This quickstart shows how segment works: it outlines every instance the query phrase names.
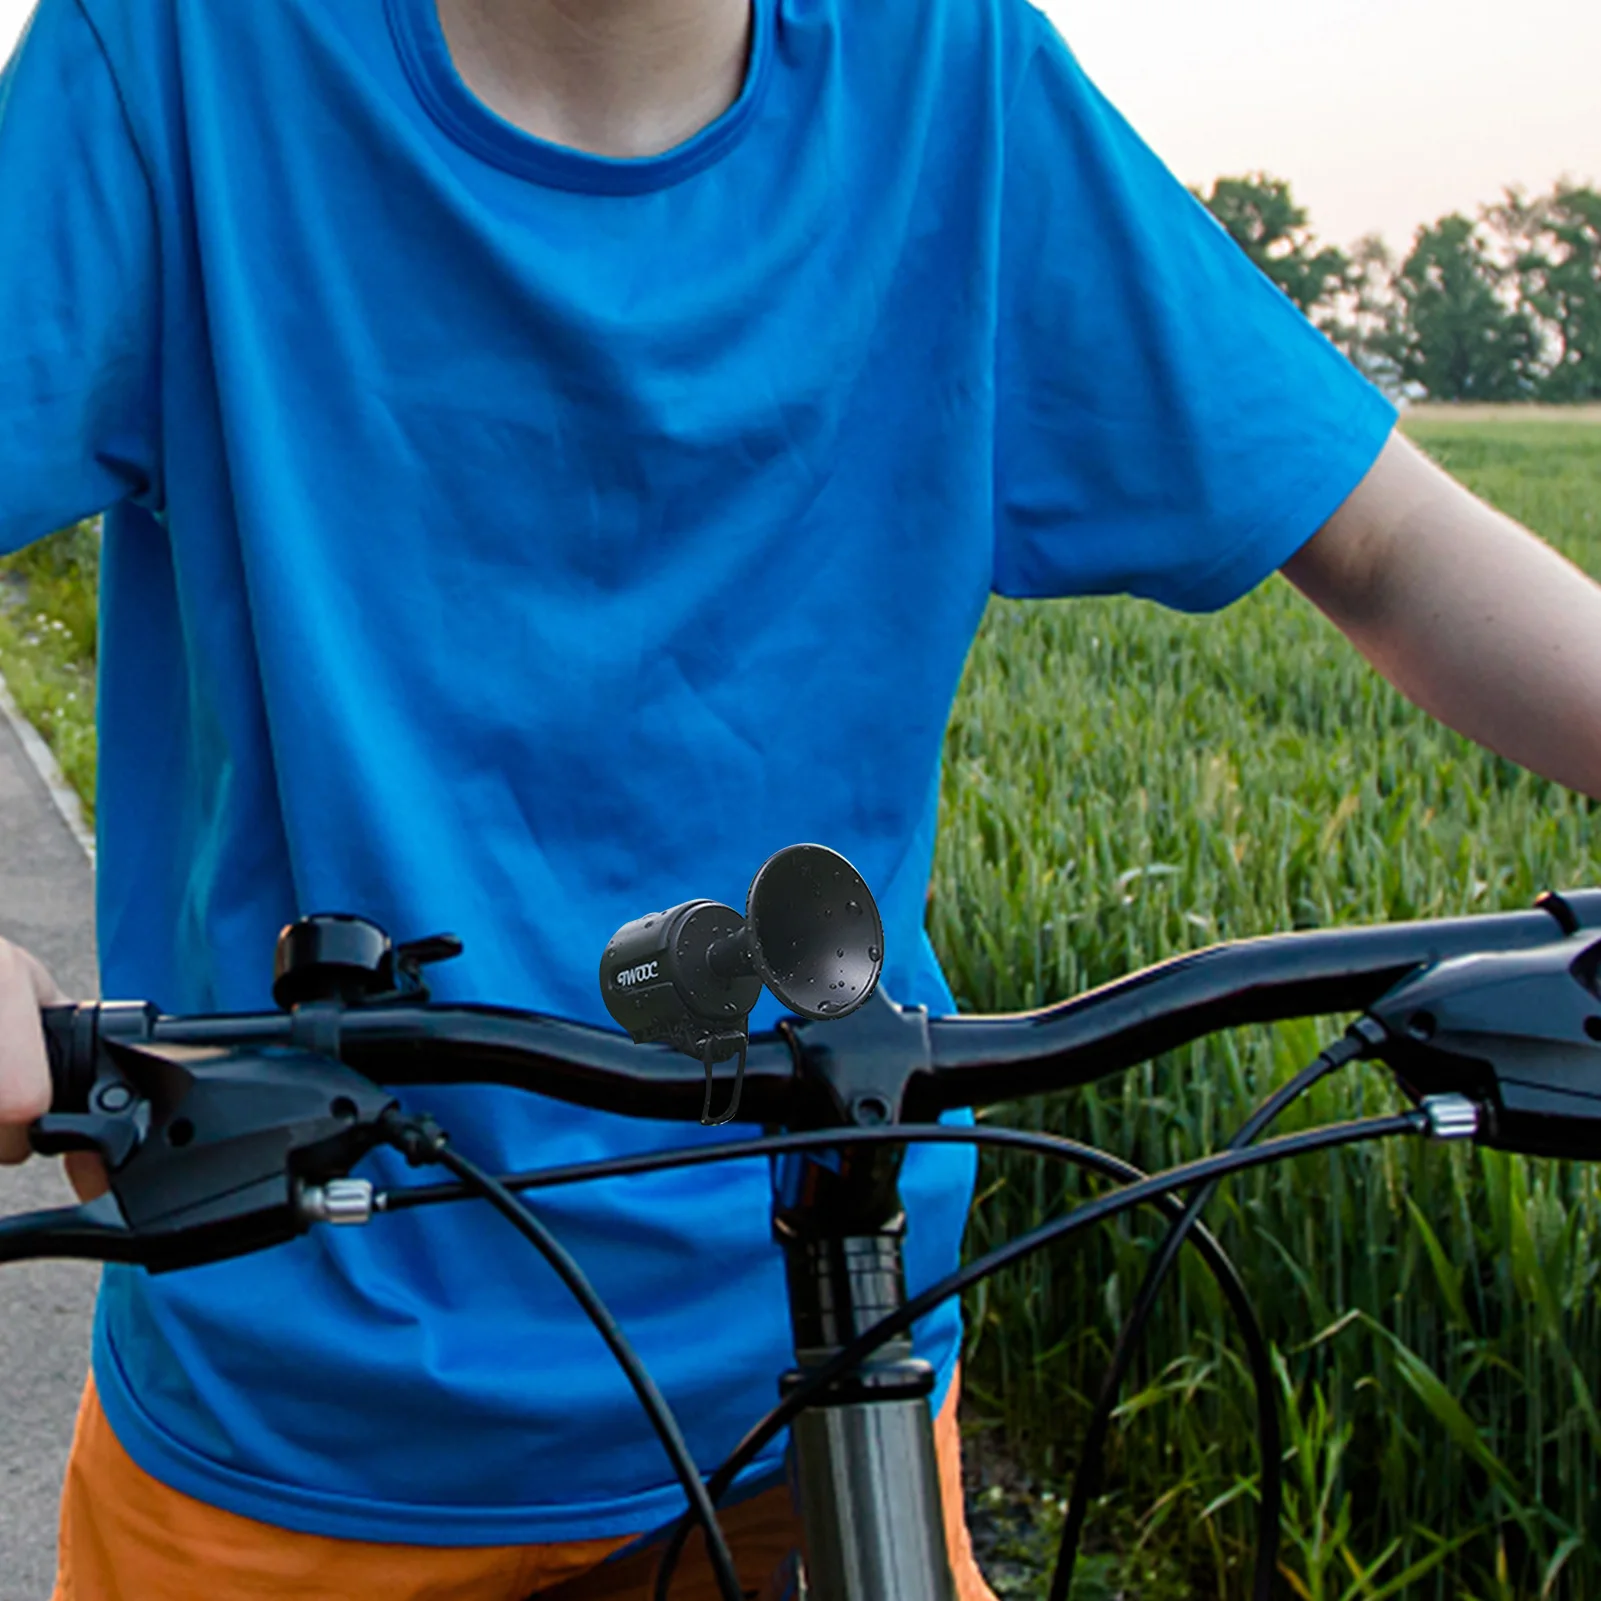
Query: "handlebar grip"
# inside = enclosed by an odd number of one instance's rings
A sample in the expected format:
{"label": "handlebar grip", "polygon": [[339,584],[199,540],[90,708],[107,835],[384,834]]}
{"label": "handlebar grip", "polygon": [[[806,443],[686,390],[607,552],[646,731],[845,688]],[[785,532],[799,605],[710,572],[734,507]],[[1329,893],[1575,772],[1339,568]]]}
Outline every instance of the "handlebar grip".
{"label": "handlebar grip", "polygon": [[86,1111],[95,1074],[99,1007],[93,1003],[41,1007],[40,1016],[52,1084],[52,1113]]}

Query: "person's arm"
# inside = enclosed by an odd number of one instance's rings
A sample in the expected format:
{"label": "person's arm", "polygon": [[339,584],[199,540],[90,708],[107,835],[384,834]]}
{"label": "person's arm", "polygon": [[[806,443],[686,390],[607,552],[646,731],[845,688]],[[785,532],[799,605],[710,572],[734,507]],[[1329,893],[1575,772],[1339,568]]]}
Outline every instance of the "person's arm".
{"label": "person's arm", "polygon": [[1528,530],[1482,502],[1397,433],[1347,502],[1281,570],[1404,695],[1445,724],[1511,761],[1573,789],[1601,799],[1601,588]]}
{"label": "person's arm", "polygon": [[[128,498],[160,504],[159,358],[159,251],[155,198],[129,122],[128,107],[88,14],[73,0],[39,0],[17,49],[0,71],[0,396],[0,552],[8,552]],[[26,1125],[49,1105],[51,1090],[38,1008],[64,999],[43,966],[25,951],[0,938],[0,1166],[29,1155]],[[97,1159],[77,1152],[66,1160],[69,1176],[84,1197],[106,1187]]]}
{"label": "person's arm", "polygon": [[160,240],[156,197],[129,120],[128,105],[99,39],[76,0],[40,0],[15,53],[0,73],[0,520],[0,552],[5,554],[129,499],[155,510],[162,505]]}

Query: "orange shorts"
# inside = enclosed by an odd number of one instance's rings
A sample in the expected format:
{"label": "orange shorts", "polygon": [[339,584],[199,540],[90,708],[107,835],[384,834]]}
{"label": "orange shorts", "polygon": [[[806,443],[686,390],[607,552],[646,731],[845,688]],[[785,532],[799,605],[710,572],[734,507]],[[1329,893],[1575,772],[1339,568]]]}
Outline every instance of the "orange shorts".
{"label": "orange shorts", "polygon": [[[536,1593],[553,1601],[638,1601],[649,1594],[657,1554],[649,1548],[609,1563],[606,1558],[633,1542],[627,1538],[532,1546],[449,1548],[357,1542],[287,1531],[199,1502],[158,1482],[135,1464],[113,1436],[90,1379],[84,1391],[63,1493],[58,1577],[51,1601],[329,1601],[521,1601]],[[788,1490],[778,1488],[731,1507],[721,1521],[748,1597],[777,1597],[783,1568],[800,1537]],[[935,1428],[945,1516],[959,1601],[996,1601],[974,1563],[963,1512],[956,1405],[958,1385],[954,1382]],[[690,1542],[671,1587],[674,1601],[717,1601],[718,1592],[698,1538]]]}

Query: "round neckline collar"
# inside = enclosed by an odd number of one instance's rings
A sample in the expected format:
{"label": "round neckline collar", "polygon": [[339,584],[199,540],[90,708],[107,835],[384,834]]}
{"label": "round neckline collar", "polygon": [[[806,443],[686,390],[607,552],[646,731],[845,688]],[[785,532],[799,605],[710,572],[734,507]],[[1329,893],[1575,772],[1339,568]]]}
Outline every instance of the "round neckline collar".
{"label": "round neckline collar", "polygon": [[436,0],[385,0],[390,25],[406,75],[423,106],[444,131],[473,154],[517,175],[558,188],[601,194],[643,193],[678,183],[719,159],[740,137],[751,120],[766,86],[772,54],[772,8],[776,0],[752,0],[752,36],[745,79],[740,95],[725,112],[686,141],[658,155],[640,158],[612,158],[549,142],[528,133],[498,115],[469,88],[456,70],[438,15]]}

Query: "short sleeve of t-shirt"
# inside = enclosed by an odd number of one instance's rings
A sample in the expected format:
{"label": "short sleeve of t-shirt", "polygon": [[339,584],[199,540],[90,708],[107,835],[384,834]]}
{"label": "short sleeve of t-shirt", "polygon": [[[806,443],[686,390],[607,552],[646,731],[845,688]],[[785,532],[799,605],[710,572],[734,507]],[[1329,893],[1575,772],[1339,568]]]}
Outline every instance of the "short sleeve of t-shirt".
{"label": "short sleeve of t-shirt", "polygon": [[1371,466],[1395,424],[1396,410],[1253,264],[1090,82],[1061,38],[1040,18],[1040,39],[1012,102],[1007,127],[997,382],[995,590],[1010,597],[1127,592],[1189,611],[1217,610],[1243,595],[1289,558],[1336,511]]}
{"label": "short sleeve of t-shirt", "polygon": [[0,190],[6,228],[28,237],[28,247],[0,250],[0,329],[26,331],[27,338],[0,339],[0,549],[9,550],[125,499],[150,500],[156,479],[157,246],[151,194],[99,41],[76,0],[43,0],[0,78]]}

